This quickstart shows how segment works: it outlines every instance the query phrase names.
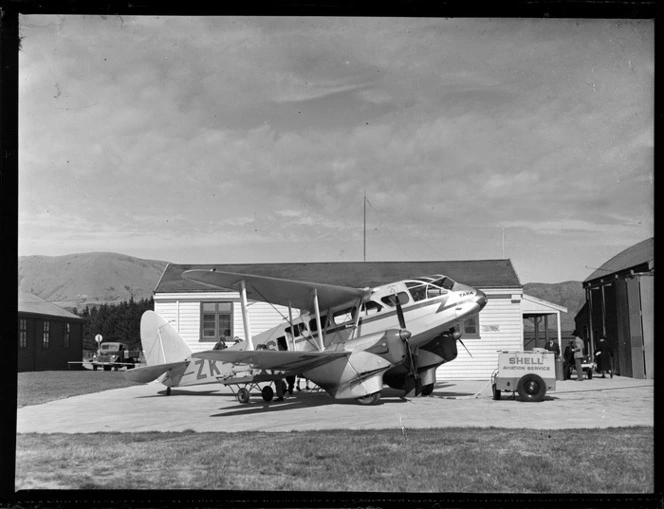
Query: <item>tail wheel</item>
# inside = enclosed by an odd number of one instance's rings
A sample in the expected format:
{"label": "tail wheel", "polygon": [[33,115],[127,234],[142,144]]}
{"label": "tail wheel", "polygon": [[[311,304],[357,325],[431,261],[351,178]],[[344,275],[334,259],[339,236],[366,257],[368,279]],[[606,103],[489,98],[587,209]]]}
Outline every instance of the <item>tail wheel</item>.
{"label": "tail wheel", "polygon": [[492,384],[492,389],[493,399],[496,400],[500,400],[501,398],[501,391],[496,388],[496,384]]}
{"label": "tail wheel", "polygon": [[248,403],[250,399],[250,395],[249,391],[245,388],[241,388],[240,390],[239,388],[237,395],[237,399],[239,403],[244,404]]}
{"label": "tail wheel", "polygon": [[424,385],[421,390],[421,395],[425,396],[429,396],[433,393],[434,385],[433,383],[425,385]]}
{"label": "tail wheel", "polygon": [[166,390],[166,395],[169,396],[171,395],[171,388],[169,385]]}
{"label": "tail wheel", "polygon": [[269,386],[264,386],[261,392],[262,397],[265,402],[269,402],[273,399],[274,393],[273,389]]}
{"label": "tail wheel", "polygon": [[363,405],[374,405],[378,403],[380,399],[381,395],[380,391],[375,393],[371,394],[357,399],[358,402]]}
{"label": "tail wheel", "polygon": [[519,381],[517,387],[517,391],[522,400],[528,402],[538,402],[542,400],[546,392],[546,386],[542,378],[535,374],[530,373],[522,377]]}

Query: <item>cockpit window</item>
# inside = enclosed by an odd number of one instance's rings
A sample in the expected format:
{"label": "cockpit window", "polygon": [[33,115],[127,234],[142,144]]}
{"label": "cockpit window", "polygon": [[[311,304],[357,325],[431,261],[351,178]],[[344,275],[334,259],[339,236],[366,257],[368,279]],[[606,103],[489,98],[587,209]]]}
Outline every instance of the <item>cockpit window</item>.
{"label": "cockpit window", "polygon": [[434,285],[438,286],[447,290],[452,290],[455,284],[455,281],[447,277],[443,277],[442,279],[439,279],[433,282]]}
{"label": "cockpit window", "polygon": [[405,282],[414,300],[418,301],[422,300],[426,298],[426,285],[420,283],[410,282]]}

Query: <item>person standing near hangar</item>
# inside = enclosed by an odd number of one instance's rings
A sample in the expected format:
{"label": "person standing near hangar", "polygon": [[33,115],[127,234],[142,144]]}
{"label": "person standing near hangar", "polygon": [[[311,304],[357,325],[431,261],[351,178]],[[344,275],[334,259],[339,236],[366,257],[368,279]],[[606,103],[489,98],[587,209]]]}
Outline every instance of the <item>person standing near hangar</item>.
{"label": "person standing near hangar", "polygon": [[601,336],[595,353],[595,359],[597,363],[597,369],[601,374],[601,378],[606,378],[605,374],[607,370],[610,374],[610,378],[613,378],[612,365],[613,357],[613,353],[606,340],[606,336]]}
{"label": "person standing near hangar", "polygon": [[580,338],[577,330],[573,331],[574,341],[574,358],[575,368],[577,372],[577,381],[583,381],[583,374],[582,363],[584,355],[584,347],[585,347],[583,339]]}
{"label": "person standing near hangar", "polygon": [[560,355],[560,349],[558,343],[552,339],[549,339],[549,340],[545,346],[545,350],[549,351],[555,354],[555,356],[557,359]]}

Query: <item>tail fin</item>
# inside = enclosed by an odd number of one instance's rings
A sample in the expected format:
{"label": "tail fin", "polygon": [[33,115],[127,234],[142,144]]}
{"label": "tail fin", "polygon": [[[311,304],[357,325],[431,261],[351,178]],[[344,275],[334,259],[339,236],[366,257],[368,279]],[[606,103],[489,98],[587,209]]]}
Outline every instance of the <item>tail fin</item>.
{"label": "tail fin", "polygon": [[141,341],[143,351],[147,365],[150,366],[179,362],[191,357],[192,352],[188,346],[173,327],[162,317],[152,311],[146,311],[142,316],[140,326]]}

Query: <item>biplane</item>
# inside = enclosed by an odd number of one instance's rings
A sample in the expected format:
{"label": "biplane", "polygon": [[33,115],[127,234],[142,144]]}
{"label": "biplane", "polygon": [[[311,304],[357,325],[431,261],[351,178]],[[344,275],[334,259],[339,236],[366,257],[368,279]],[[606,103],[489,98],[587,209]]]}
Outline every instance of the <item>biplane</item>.
{"label": "biplane", "polygon": [[[221,383],[252,383],[258,380],[277,381],[289,376],[300,376],[312,381],[335,399],[354,399],[363,404],[377,404],[384,385],[404,391],[406,397],[431,394],[436,380],[436,368],[456,358],[461,335],[451,326],[476,315],[486,306],[486,294],[441,274],[399,281],[371,288],[357,288],[211,270],[186,270],[181,277],[217,289],[239,290],[245,337],[238,348],[205,351],[192,354],[192,358],[231,364],[233,370],[217,377]],[[262,301],[288,309],[288,315],[280,325],[252,337],[247,305],[249,300]],[[250,398],[249,389],[243,388],[235,392],[238,402],[247,403]],[[242,377],[231,373],[237,369],[244,370]],[[267,401],[271,391],[262,394]],[[293,310],[299,310],[299,315],[295,318]]]}

